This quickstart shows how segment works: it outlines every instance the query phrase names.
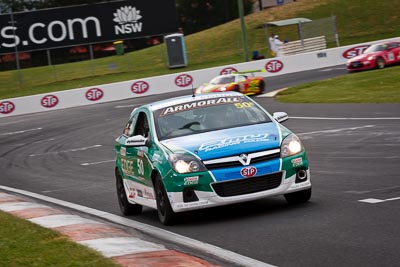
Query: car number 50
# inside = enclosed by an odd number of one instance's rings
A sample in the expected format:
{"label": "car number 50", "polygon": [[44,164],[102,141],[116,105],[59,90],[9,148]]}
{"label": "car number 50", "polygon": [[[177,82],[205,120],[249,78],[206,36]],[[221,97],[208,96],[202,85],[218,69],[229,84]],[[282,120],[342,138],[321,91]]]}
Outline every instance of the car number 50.
{"label": "car number 50", "polygon": [[141,159],[137,159],[138,174],[140,175],[144,175],[144,165],[142,160]]}
{"label": "car number 50", "polygon": [[237,103],[235,104],[236,108],[240,108],[238,109],[245,108],[249,108],[253,106],[254,104],[250,102],[244,102],[242,103]]}

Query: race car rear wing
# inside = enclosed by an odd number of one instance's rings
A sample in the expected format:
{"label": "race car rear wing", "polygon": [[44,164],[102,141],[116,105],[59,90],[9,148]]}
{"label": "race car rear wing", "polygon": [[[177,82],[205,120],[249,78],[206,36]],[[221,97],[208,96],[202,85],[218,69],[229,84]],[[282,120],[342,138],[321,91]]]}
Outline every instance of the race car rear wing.
{"label": "race car rear wing", "polygon": [[259,69],[257,70],[250,70],[242,71],[232,72],[232,74],[245,74],[249,73],[253,74],[254,77],[254,73],[261,72],[266,72],[266,69]]}

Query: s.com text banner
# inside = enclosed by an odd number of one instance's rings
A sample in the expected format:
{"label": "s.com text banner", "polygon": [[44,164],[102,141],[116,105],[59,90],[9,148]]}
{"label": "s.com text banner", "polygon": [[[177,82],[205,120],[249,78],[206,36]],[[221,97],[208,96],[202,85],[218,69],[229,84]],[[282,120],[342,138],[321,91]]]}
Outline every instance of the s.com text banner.
{"label": "s.com text banner", "polygon": [[97,4],[84,5],[61,8],[46,9],[35,11],[0,15],[0,54],[15,52],[17,46],[17,51],[28,51],[84,44],[136,38],[147,36],[166,34],[176,32],[178,28],[175,0],[132,0],[128,1],[120,1]]}

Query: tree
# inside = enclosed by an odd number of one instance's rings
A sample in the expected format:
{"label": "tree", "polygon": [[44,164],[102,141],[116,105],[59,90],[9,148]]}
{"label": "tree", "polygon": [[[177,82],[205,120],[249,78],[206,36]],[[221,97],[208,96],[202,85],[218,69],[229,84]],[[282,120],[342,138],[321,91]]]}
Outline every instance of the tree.
{"label": "tree", "polygon": [[2,0],[2,3],[0,3],[1,13],[17,12],[24,11],[38,10],[39,9],[59,7],[77,5],[86,4],[90,4],[102,2],[110,2],[110,0],[99,1],[97,0]]}
{"label": "tree", "polygon": [[[222,24],[232,20],[238,18],[238,6],[236,0],[177,0],[177,12],[179,16],[179,20],[185,34],[189,34]],[[249,0],[243,0],[244,2],[245,14],[249,14],[252,9],[253,1]]]}

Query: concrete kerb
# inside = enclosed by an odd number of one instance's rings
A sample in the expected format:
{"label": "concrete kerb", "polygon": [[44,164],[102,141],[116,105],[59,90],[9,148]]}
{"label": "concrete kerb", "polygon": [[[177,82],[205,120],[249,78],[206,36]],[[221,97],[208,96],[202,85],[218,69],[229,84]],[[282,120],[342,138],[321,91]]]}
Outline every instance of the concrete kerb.
{"label": "concrete kerb", "polygon": [[[40,225],[57,230],[64,234],[73,235],[68,233],[68,229],[63,231],[62,227],[74,227],[82,225],[80,231],[89,231],[86,225],[97,225],[100,234],[93,233],[89,236],[95,237],[100,242],[95,241],[81,240],[79,242],[101,252],[105,257],[118,257],[118,263],[124,263],[124,266],[137,266],[132,264],[134,258],[137,261],[139,257],[147,258],[151,261],[155,260],[154,257],[165,257],[176,258],[182,261],[192,262],[187,266],[217,266],[207,261],[187,254],[166,249],[164,245],[156,244],[144,240],[140,240],[145,246],[145,250],[139,249],[131,249],[121,256],[116,251],[114,245],[118,246],[119,248],[123,247],[125,243],[132,247],[139,244],[136,237],[128,237],[114,229],[112,230],[107,230],[107,226],[98,225],[97,221],[92,221],[72,215],[65,214],[51,207],[45,207],[41,204],[22,200],[14,195],[17,194],[36,199],[85,213],[116,224],[128,227],[148,235],[167,242],[186,247],[194,251],[198,251],[203,254],[210,255],[210,258],[218,259],[229,264],[228,266],[242,266],[269,267],[274,266],[227,250],[165,230],[109,213],[72,203],[19,189],[4,186],[0,186],[0,189],[15,194],[11,195],[0,192],[0,210],[13,213],[20,216],[17,211],[25,211],[23,217],[29,214],[36,217],[31,221]],[[74,237],[79,239],[84,235],[88,235],[87,232]],[[162,251],[162,255],[157,255],[156,251]],[[32,210],[33,207],[40,208],[40,210]],[[42,209],[51,209],[48,212]],[[106,230],[102,229],[106,226]],[[69,221],[72,223],[65,223]]]}

